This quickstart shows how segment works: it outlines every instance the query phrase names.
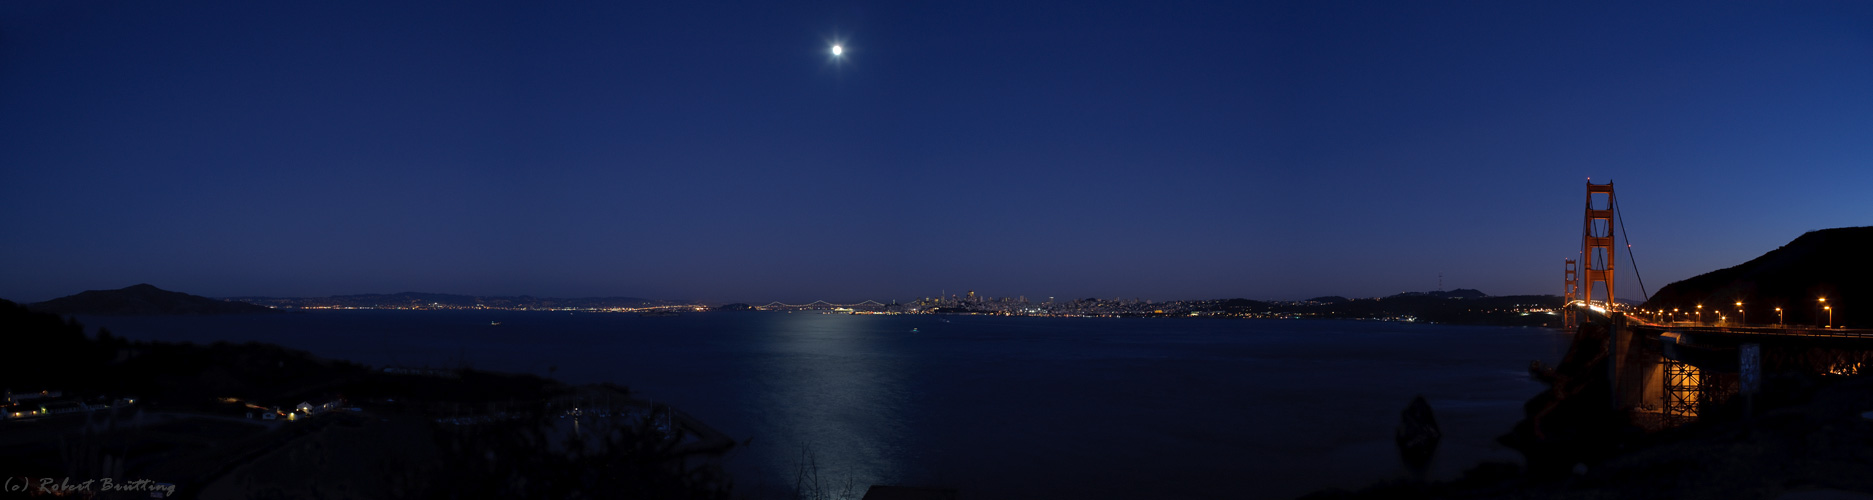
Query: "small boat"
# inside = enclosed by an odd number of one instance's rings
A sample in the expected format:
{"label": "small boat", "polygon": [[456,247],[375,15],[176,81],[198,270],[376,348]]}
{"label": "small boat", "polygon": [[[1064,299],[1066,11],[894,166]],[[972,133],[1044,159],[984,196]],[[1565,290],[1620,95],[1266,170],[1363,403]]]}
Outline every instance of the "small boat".
{"label": "small boat", "polygon": [[489,326],[500,326],[502,323],[498,321],[491,321]]}

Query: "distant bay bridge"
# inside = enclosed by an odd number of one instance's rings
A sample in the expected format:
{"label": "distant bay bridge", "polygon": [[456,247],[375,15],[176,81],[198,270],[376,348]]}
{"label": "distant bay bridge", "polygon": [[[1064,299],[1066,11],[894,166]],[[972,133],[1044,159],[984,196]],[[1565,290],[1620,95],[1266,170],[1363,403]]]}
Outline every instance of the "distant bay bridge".
{"label": "distant bay bridge", "polygon": [[846,304],[838,304],[820,300],[804,304],[788,304],[776,301],[756,307],[761,310],[828,310],[841,309],[864,310],[876,310],[884,308],[888,305],[872,300],[866,300],[858,303]]}

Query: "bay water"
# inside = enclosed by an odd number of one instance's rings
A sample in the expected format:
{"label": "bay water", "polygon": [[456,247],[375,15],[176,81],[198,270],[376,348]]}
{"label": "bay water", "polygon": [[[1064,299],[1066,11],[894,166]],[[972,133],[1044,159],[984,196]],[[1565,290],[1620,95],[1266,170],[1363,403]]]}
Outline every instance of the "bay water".
{"label": "bay water", "polygon": [[854,499],[873,483],[958,488],[965,498],[1290,498],[1328,487],[1352,488],[1406,474],[1392,439],[1401,412],[1415,395],[1426,396],[1445,435],[1432,466],[1432,477],[1449,478],[1483,460],[1519,461],[1519,455],[1493,442],[1521,416],[1521,404],[1543,388],[1526,374],[1529,361],[1558,362],[1570,336],[1554,329],[1323,320],[1257,320],[1189,318],[1043,318],[956,316],[874,316],[793,312],[713,312],[654,318],[610,313],[348,310],[249,316],[85,317],[83,322],[135,340],[266,342],[369,365],[457,366],[549,376],[571,383],[613,382],[629,386],[645,398],[674,405],[745,443],[724,459],[739,491],[753,498],[789,498],[804,466],[835,493],[850,484]]}

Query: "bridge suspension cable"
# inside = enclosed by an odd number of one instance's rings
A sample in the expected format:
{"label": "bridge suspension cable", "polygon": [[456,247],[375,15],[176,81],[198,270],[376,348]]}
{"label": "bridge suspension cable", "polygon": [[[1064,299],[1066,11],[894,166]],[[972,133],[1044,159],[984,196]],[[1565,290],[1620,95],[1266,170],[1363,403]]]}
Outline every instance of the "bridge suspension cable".
{"label": "bridge suspension cable", "polygon": [[1637,266],[1636,259],[1632,249],[1631,239],[1626,231],[1626,224],[1623,220],[1623,211],[1620,210],[1616,193],[1609,195],[1612,207],[1618,220],[1622,238],[1627,242],[1627,254],[1633,267],[1633,273],[1641,288],[1642,294],[1645,300],[1649,301],[1649,292],[1643,283],[1643,279]]}

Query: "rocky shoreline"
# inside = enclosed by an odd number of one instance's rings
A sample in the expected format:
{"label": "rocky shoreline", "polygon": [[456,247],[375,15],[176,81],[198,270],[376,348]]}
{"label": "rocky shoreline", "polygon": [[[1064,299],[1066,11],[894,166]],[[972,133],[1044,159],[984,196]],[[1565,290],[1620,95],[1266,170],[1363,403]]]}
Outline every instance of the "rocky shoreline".
{"label": "rocky shoreline", "polygon": [[1825,492],[1831,498],[1873,498],[1873,413],[1873,375],[1839,376],[1793,373],[1775,374],[1773,397],[1759,398],[1747,413],[1739,400],[1714,405],[1696,421],[1665,429],[1633,412],[1613,409],[1607,376],[1604,327],[1584,326],[1558,367],[1531,366],[1531,373],[1551,386],[1525,404],[1525,418],[1499,441],[1523,453],[1526,465],[1484,462],[1454,480],[1437,482],[1403,479],[1381,482],[1356,490],[1332,489],[1305,495],[1307,499],[1427,498],[1480,499],[1613,498],[1778,498],[1801,492]]}

